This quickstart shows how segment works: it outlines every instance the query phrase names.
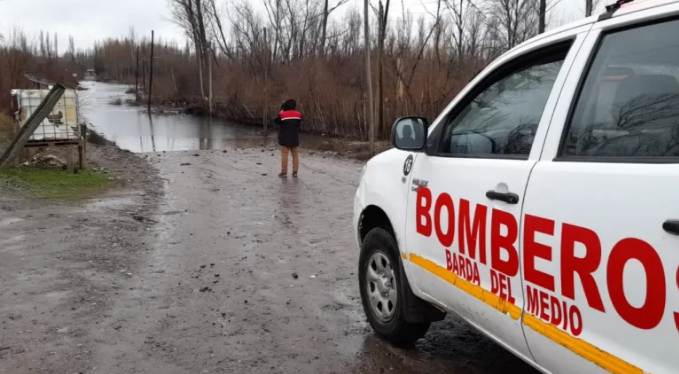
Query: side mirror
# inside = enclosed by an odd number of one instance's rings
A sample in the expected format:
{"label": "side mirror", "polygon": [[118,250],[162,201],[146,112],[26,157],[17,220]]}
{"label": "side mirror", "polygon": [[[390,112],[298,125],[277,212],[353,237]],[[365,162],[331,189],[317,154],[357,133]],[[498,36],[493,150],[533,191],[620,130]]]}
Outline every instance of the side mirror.
{"label": "side mirror", "polygon": [[394,147],[401,150],[412,151],[420,151],[425,147],[427,138],[428,120],[423,117],[404,117],[396,120],[392,128],[391,140]]}

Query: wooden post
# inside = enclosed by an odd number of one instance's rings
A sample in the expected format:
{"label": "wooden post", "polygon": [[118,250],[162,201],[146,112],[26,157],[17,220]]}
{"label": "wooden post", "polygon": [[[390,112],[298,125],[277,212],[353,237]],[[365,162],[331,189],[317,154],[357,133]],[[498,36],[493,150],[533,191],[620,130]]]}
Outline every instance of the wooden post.
{"label": "wooden post", "polygon": [[212,46],[210,42],[209,47],[208,53],[209,69],[209,73],[208,71],[209,77],[208,76],[209,82],[209,114],[212,115],[213,111],[213,83],[212,78],[213,80],[212,69]]}
{"label": "wooden post", "polygon": [[74,163],[73,150],[73,146],[69,144],[66,148],[66,161],[67,171],[72,172],[74,172],[73,171],[75,167]]}
{"label": "wooden post", "polygon": [[375,127],[377,135],[378,137],[383,127],[383,102],[384,104],[383,95],[383,52],[384,36],[382,31],[383,29],[384,11],[382,3],[380,0],[378,14],[379,18],[378,25],[378,40],[377,63],[377,101],[378,99],[377,108],[377,118]]}
{"label": "wooden post", "polygon": [[141,78],[140,80],[142,88],[142,98],[146,91],[147,86],[146,83],[146,61],[144,57],[142,57],[141,62]]}
{"label": "wooden post", "polygon": [[268,62],[268,51],[267,30],[265,26],[264,30],[264,61],[263,96],[263,130],[266,135],[268,128],[267,118],[268,100],[267,84]]}
{"label": "wooden post", "polygon": [[364,32],[365,54],[365,61],[366,77],[368,96],[368,123],[369,129],[368,133],[369,137],[369,152],[371,157],[374,156],[374,107],[372,87],[370,52],[370,40],[369,17],[369,6],[368,4],[369,0],[364,0]]}
{"label": "wooden post", "polygon": [[79,147],[79,165],[80,169],[84,169],[86,168],[87,136],[87,126],[86,124],[82,124],[80,125],[81,131],[81,143]]}
{"label": "wooden post", "polygon": [[150,68],[149,66],[150,72],[149,87],[148,108],[148,113],[151,114],[151,108],[152,94],[153,86],[154,54],[154,32],[152,29],[151,47]]}
{"label": "wooden post", "polygon": [[66,89],[57,82],[36,109],[26,121],[15,136],[5,151],[0,157],[0,168],[10,166],[15,159],[22,153],[23,148],[37,128],[42,122],[51,112],[56,104],[61,98]]}
{"label": "wooden post", "polygon": [[139,46],[137,46],[136,51],[136,63],[135,82],[135,101],[139,101]]}

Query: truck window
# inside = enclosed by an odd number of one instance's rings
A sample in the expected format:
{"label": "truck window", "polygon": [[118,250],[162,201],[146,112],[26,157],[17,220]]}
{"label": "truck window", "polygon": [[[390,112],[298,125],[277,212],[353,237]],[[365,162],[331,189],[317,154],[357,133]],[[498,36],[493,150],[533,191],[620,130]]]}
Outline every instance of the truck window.
{"label": "truck window", "polygon": [[439,147],[439,154],[445,156],[472,157],[482,157],[492,155],[523,156],[528,157],[540,119],[556,78],[566,55],[559,53],[547,60],[532,63],[491,82],[466,105],[446,126]]}
{"label": "truck window", "polygon": [[[632,162],[637,158],[679,158],[679,54],[679,39],[675,37],[679,29],[679,21],[675,20],[607,34],[603,37],[579,94],[564,137],[560,155],[564,158],[626,158],[625,162]],[[614,75],[611,71],[620,72]]]}

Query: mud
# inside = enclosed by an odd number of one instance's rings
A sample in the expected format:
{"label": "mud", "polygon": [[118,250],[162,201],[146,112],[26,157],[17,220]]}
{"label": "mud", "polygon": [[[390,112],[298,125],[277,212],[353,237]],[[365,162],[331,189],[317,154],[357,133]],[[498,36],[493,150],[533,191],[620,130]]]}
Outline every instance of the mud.
{"label": "mud", "polygon": [[[433,325],[427,336],[410,349],[396,349],[374,336],[365,320],[360,304],[356,273],[358,254],[351,229],[352,201],[361,168],[360,163],[302,152],[300,179],[277,179],[278,153],[271,148],[247,147],[234,143],[224,150],[156,153],[146,155],[148,164],[136,156],[115,172],[135,172],[127,188],[83,205],[71,206],[26,201],[14,196],[0,199],[0,373],[449,373],[536,373],[528,366],[454,317]],[[153,164],[158,174],[146,167]]]}

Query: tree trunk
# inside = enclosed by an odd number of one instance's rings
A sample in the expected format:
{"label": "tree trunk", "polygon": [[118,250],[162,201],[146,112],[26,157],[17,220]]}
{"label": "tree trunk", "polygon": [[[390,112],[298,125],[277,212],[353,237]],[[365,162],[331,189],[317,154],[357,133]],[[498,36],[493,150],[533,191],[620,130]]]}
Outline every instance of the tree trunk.
{"label": "tree trunk", "polygon": [[585,16],[588,17],[592,15],[593,9],[593,1],[591,0],[585,0],[586,5],[585,10]]}
{"label": "tree trunk", "polygon": [[322,24],[322,32],[320,44],[320,54],[322,58],[325,54],[325,50],[326,38],[327,30],[328,14],[328,10],[329,0],[324,0],[324,10]]}
{"label": "tree trunk", "polygon": [[368,0],[364,0],[364,21],[365,59],[366,77],[368,96],[368,110],[369,142],[369,152],[371,157],[375,155],[374,138],[375,135],[374,130],[374,107],[372,87],[371,67],[370,54],[369,9]]}
{"label": "tree trunk", "polygon": [[152,29],[151,48],[150,69],[149,87],[148,108],[148,112],[150,116],[151,114],[152,91],[153,89],[153,76],[154,68],[153,70],[154,64],[154,32]]}
{"label": "tree trunk", "polygon": [[198,44],[196,44],[196,55],[198,71],[201,96],[201,100],[204,104],[205,98],[205,94],[203,78],[203,63],[202,61],[200,47],[199,49]]}
{"label": "tree trunk", "polygon": [[263,31],[264,35],[264,60],[263,93],[263,108],[262,112],[263,114],[262,118],[263,124],[263,131],[265,135],[268,129],[267,108],[268,105],[267,100],[267,83],[268,63],[269,59],[268,52],[269,47],[267,37],[267,30],[265,27]]}

